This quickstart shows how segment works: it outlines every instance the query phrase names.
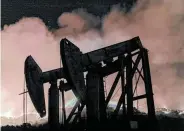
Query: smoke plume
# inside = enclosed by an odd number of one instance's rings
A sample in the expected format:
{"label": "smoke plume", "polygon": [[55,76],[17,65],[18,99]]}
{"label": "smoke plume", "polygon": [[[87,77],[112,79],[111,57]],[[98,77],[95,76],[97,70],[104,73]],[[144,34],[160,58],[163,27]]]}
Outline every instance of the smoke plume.
{"label": "smoke plume", "polygon": [[[125,14],[121,8],[117,5],[112,7],[111,11],[101,19],[98,17],[88,13],[85,9],[78,9],[71,12],[62,13],[58,20],[58,24],[61,28],[53,32],[49,32],[44,23],[38,18],[24,18],[14,24],[7,26],[1,31],[2,39],[2,88],[1,86],[2,96],[1,102],[2,104],[1,115],[2,115],[9,111],[13,117],[22,113],[22,96],[17,95],[23,91],[24,73],[23,71],[24,67],[24,60],[28,55],[32,55],[43,71],[59,68],[60,66],[59,42],[62,38],[66,37],[80,48],[84,53],[106,46],[129,39],[136,36],[140,36],[142,43],[149,51],[150,62],[154,95],[156,107],[164,107],[174,109],[184,109],[184,104],[182,103],[184,90],[184,80],[183,82],[184,74],[184,36],[183,38],[184,30],[184,0],[139,0],[133,8],[131,12]],[[114,77],[109,77],[107,81],[107,86],[110,87]],[[30,113],[35,111],[29,99],[29,105],[28,107]],[[67,101],[73,97],[71,91],[66,97]]]}

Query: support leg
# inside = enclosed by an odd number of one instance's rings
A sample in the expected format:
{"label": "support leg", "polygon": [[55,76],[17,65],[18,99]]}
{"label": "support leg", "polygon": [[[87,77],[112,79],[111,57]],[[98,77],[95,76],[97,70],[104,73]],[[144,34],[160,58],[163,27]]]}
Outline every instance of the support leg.
{"label": "support leg", "polygon": [[88,121],[87,119],[89,130],[99,129],[98,128],[98,124],[102,122],[106,119],[106,114],[105,101],[105,97],[103,83],[103,78],[99,75],[96,73],[92,72],[88,72],[87,79],[87,101],[86,105],[87,109],[87,115]]}
{"label": "support leg", "polygon": [[150,127],[153,127],[152,130],[157,131],[159,130],[158,124],[156,119],[155,110],[154,100],[153,95],[152,84],[150,72],[150,69],[148,57],[148,53],[146,49],[143,49],[142,52],[142,62],[143,70],[145,81],[145,88],[147,99],[148,115]]}
{"label": "support leg", "polygon": [[59,91],[57,87],[57,81],[53,81],[55,82],[51,82],[51,87],[49,89],[49,108],[48,121],[50,129],[50,130],[54,130],[58,131],[60,126],[59,123]]}
{"label": "support leg", "polygon": [[133,87],[132,80],[132,76],[130,75],[132,71],[132,58],[130,52],[127,57],[126,73],[126,80],[127,88],[125,89],[127,94],[127,114],[129,119],[131,119],[133,114]]}

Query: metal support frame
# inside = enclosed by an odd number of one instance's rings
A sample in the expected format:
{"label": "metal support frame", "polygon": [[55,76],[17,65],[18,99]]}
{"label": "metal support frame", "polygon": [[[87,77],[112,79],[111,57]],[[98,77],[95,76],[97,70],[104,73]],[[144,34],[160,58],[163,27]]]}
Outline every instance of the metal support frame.
{"label": "metal support frame", "polygon": [[[133,105],[133,101],[141,99],[146,98],[147,102],[148,116],[150,120],[156,120],[154,103],[153,96],[152,86],[151,79],[149,63],[147,50],[143,48],[144,49],[140,49],[136,54],[137,54],[137,58],[133,62],[132,56],[134,55],[129,52],[126,56],[119,56],[119,58],[118,60],[122,61],[121,69],[119,70],[117,75],[111,88],[108,95],[105,103],[107,108],[107,106],[110,100],[111,99],[116,87],[120,77],[121,79],[122,92],[117,104],[117,105],[114,111],[113,116],[116,116],[118,113],[122,104],[123,108],[123,117],[130,121],[133,119],[134,114]],[[140,78],[142,78],[144,83],[145,83],[145,94],[133,97],[136,89]],[[135,85],[134,84],[135,88],[133,86],[133,78],[135,74],[136,73],[140,74],[139,75]],[[138,66],[139,64],[140,63],[142,64],[142,68],[139,70]],[[124,75],[124,70],[125,72],[125,77]],[[126,101],[128,102],[126,104],[125,100]],[[141,73],[143,70],[143,74]],[[142,62],[139,61],[143,60],[142,61]],[[154,125],[154,124],[155,123],[151,124]]]}
{"label": "metal support frame", "polygon": [[126,85],[127,85],[125,89],[127,94],[127,114],[129,119],[131,119],[133,114],[133,80],[132,80],[133,78],[131,74],[132,70],[133,72],[132,63],[132,57],[130,51],[127,56],[125,57],[127,57],[126,70]]}
{"label": "metal support frame", "polygon": [[81,117],[82,111],[84,107],[84,104],[79,104],[77,113],[74,113],[77,115],[75,115],[73,120],[72,123],[73,124],[74,124],[78,121],[77,120],[81,121]]}
{"label": "metal support frame", "polygon": [[62,90],[61,94],[62,92],[62,115],[63,125],[65,125],[66,119],[66,113],[65,104],[64,91]]}
{"label": "metal support frame", "polygon": [[[105,66],[107,67],[102,67],[98,65],[94,65],[92,66],[94,67],[89,70],[88,68],[87,80],[86,78],[87,84],[87,92],[86,90],[87,101],[86,105],[87,109],[87,116],[89,127],[97,127],[94,125],[98,125],[101,121],[102,123],[106,118],[106,109],[108,104],[111,99],[116,88],[119,80],[121,77],[121,86],[122,92],[116,107],[114,111],[113,116],[117,116],[122,104],[123,110],[123,119],[127,121],[127,122],[132,120],[134,115],[133,105],[133,101],[145,98],[147,99],[148,112],[148,116],[151,120],[155,118],[155,110],[153,98],[153,93],[151,83],[151,79],[149,66],[148,55],[146,49],[142,49],[137,52],[132,54],[130,52],[125,55],[120,56],[117,58],[119,59],[114,62],[110,62]],[[77,122],[77,120],[80,120],[81,112],[85,105],[84,104],[80,105],[81,103],[77,101],[71,112],[66,120],[66,123],[69,123],[72,117],[74,116],[73,123],[72,121],[73,124]],[[103,81],[103,77],[104,77],[113,73],[115,72],[118,71],[117,75],[107,96],[105,100],[105,98]],[[145,83],[145,89],[146,93],[144,95],[134,96],[135,91],[137,88],[138,83],[140,78],[142,78],[144,83]],[[135,85],[134,84],[135,88],[133,86],[133,78],[135,74],[136,73],[140,74],[139,75]],[[138,67],[139,63],[142,63],[142,67],[140,71]],[[137,57],[134,62],[132,56],[134,56],[137,55]],[[78,112],[76,113],[77,108],[78,108]],[[141,73],[143,70],[143,74]],[[112,67],[113,69],[110,68]]]}
{"label": "metal support frame", "polygon": [[[82,104],[78,101],[77,101],[69,115],[67,119],[66,114],[65,104],[65,100],[64,95],[66,90],[67,91],[71,89],[71,87],[67,84],[69,83],[64,83],[64,82],[62,79],[60,82],[59,89],[62,95],[62,121],[64,126],[67,127],[69,124],[72,118],[73,117],[74,117],[72,122],[70,123],[75,124],[79,118],[79,121],[81,117],[81,113],[84,107],[84,104]],[[77,114],[76,112],[77,109]]]}
{"label": "metal support frame", "polygon": [[121,76],[121,86],[122,90],[123,102],[122,100],[123,108],[123,116],[126,117],[127,116],[126,113],[127,113],[126,106],[126,99],[125,101],[126,89],[124,88],[125,84],[125,79],[126,81],[125,76],[125,71],[124,73],[125,69],[125,65],[124,60],[125,59],[124,55],[118,59],[122,62],[121,64],[121,68],[120,72]]}
{"label": "metal support frame", "polygon": [[54,129],[58,131],[60,127],[59,120],[59,91],[57,87],[57,80],[54,80],[50,82],[51,85],[49,89],[49,101],[48,116],[48,120],[49,126],[51,130]]}
{"label": "metal support frame", "polygon": [[65,84],[63,80],[60,80],[59,89],[61,93],[62,97],[61,100],[62,98],[62,122],[64,126],[66,122],[66,115],[65,102],[65,90],[67,89],[67,85]]}
{"label": "metal support frame", "polygon": [[150,72],[150,68],[148,60],[148,53],[146,49],[143,49],[141,53],[142,57],[142,62],[144,77],[146,93],[147,98],[148,114],[149,118],[153,119],[154,117],[155,119],[155,107],[153,97],[152,83],[151,78]]}
{"label": "metal support frame", "polygon": [[76,110],[80,104],[80,103],[81,102],[77,101],[74,106],[67,119],[66,118],[66,123],[69,123],[72,118],[74,115]]}
{"label": "metal support frame", "polygon": [[87,111],[87,122],[89,130],[99,129],[99,125],[100,123],[102,124],[106,120],[106,116],[105,99],[104,88],[103,81],[103,77],[101,76],[96,72],[89,71],[87,75],[87,86],[86,97],[87,101],[86,105]]}

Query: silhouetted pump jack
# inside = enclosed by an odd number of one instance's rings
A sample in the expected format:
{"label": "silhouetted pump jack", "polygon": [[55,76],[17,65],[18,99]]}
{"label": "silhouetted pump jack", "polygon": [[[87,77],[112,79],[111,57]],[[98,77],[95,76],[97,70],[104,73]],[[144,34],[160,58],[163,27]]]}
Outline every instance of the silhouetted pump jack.
{"label": "silhouetted pump jack", "polygon": [[[149,64],[148,55],[147,51],[142,45],[138,36],[129,40],[100,49],[90,52],[83,54],[80,49],[67,39],[62,39],[60,43],[60,49],[63,66],[64,67],[45,72],[43,72],[31,56],[28,56],[25,62],[25,74],[28,91],[32,101],[37,111],[40,115],[42,117],[46,115],[45,102],[44,95],[43,84],[48,82],[52,85],[49,89],[49,107],[48,121],[51,129],[59,128],[59,89],[62,93],[62,99],[63,107],[62,111],[64,115],[64,126],[66,126],[73,120],[72,122],[75,123],[81,118],[81,113],[85,105],[86,106],[87,114],[87,130],[92,130],[101,128],[105,128],[104,126],[108,119],[106,111],[108,107],[108,104],[112,97],[119,80],[121,77],[121,91],[119,100],[115,109],[112,116],[115,117],[117,116],[121,107],[122,107],[123,111],[123,119],[127,120],[128,125],[123,125],[126,127],[131,128],[130,123],[131,121],[135,121],[133,106],[134,106],[133,102],[141,99],[146,98],[147,102],[148,116],[150,123],[150,129],[154,128],[156,124],[155,109],[154,104],[152,87]],[[65,108],[64,91],[69,91],[67,90],[72,90],[78,100],[72,110],[67,119],[66,117]],[[112,74],[117,72],[117,75],[111,87],[107,96],[104,95],[105,90],[105,86],[103,82],[103,78]],[[135,92],[137,88],[138,81],[141,76],[145,86],[145,94],[141,95],[134,96]],[[66,79],[67,82],[60,81],[60,85],[58,89],[57,85],[57,80],[62,78]],[[138,80],[134,83],[133,77],[139,74]],[[85,80],[84,72],[88,72]],[[140,70],[140,63],[142,64],[142,68]],[[74,112],[78,109],[78,113]],[[122,125],[126,123],[122,123]]]}

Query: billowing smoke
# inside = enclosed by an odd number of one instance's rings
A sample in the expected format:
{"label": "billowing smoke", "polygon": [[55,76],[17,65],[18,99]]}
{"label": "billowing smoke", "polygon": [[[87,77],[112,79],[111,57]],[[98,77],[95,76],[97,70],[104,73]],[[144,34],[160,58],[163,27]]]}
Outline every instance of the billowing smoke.
{"label": "billowing smoke", "polygon": [[[23,18],[18,22],[9,26],[7,26],[1,31],[2,39],[2,85],[1,89],[2,93],[1,105],[2,103],[1,115],[9,111],[12,116],[19,115],[22,113],[22,96],[17,95],[23,90],[24,73],[23,73],[25,57],[31,54],[35,59],[42,69],[44,71],[60,67],[59,41],[63,38],[66,37],[79,47],[84,52],[86,52],[122,41],[123,41],[136,36],[140,36],[142,43],[149,51],[153,87],[156,107],[165,107],[173,109],[184,109],[184,104],[182,103],[184,90],[183,88],[184,84],[183,77],[184,79],[184,58],[184,36],[183,38],[184,30],[184,0],[178,0],[174,1],[170,0],[139,0],[130,13],[126,14],[123,11],[119,6],[114,6],[108,14],[102,19],[88,13],[82,9],[75,10],[72,12],[63,13],[58,19],[58,23],[61,28],[53,32],[49,32],[43,22],[37,18]],[[30,101],[28,106],[29,112],[35,112],[31,102]],[[70,92],[66,98],[71,100],[72,96]],[[109,86],[112,81],[112,76],[108,81],[107,85]]]}
{"label": "billowing smoke", "polygon": [[[19,93],[23,92],[24,82],[24,63],[25,59],[28,55],[32,55],[38,63],[42,69],[44,71],[59,67],[61,65],[59,64],[60,58],[59,53],[58,42],[54,38],[52,34],[48,31],[44,24],[40,19],[36,18],[22,18],[18,23],[11,25],[6,28],[1,32],[2,38],[2,85],[1,89],[3,97],[1,103],[3,105],[1,111],[1,115],[4,115],[4,113],[10,111],[10,116],[17,116],[21,115],[22,111],[22,96],[18,95]],[[28,111],[34,111],[34,109],[31,102],[29,102]]]}

